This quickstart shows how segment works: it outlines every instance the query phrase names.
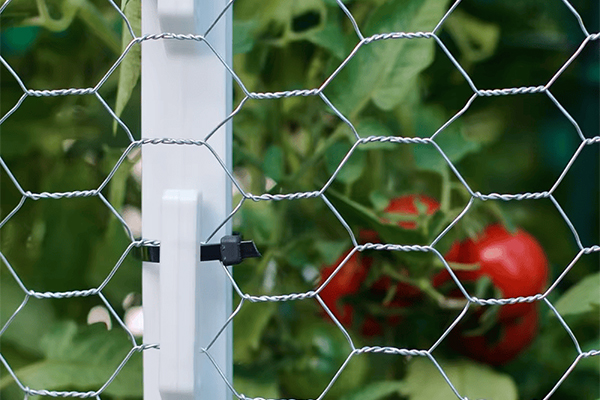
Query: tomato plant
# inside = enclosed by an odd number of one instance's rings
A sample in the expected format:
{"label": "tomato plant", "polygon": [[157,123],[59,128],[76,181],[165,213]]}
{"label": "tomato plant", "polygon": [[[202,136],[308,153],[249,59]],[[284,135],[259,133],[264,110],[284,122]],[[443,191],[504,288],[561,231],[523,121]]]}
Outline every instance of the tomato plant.
{"label": "tomato plant", "polygon": [[[285,364],[281,373],[282,388],[290,398],[317,398],[326,387],[350,354],[351,348],[337,327],[320,321],[313,323],[301,323],[293,336],[293,347],[292,351],[297,352],[297,357]],[[358,356],[353,358],[327,394],[327,398],[337,398],[342,394],[360,386],[363,382],[367,368],[367,358]]]}
{"label": "tomato plant", "polygon": [[[433,215],[439,208],[439,203],[433,198],[423,195],[416,195],[412,194],[397,197],[392,199],[387,206],[384,211],[390,214],[399,214],[411,216],[418,216],[420,212],[418,205],[422,205],[426,215]],[[406,300],[418,298],[422,292],[416,287],[410,284],[403,282],[397,282],[395,288],[395,295],[394,299],[402,308],[408,304]],[[393,283],[391,278],[387,276],[383,276],[371,286],[372,291],[387,292],[392,287]],[[406,229],[417,229],[417,221],[401,221],[397,224]],[[399,272],[408,278],[408,274],[407,270],[401,267]],[[379,241],[375,234],[374,241]],[[372,232],[369,236],[373,237]]]}
{"label": "tomato plant", "polygon": [[[350,326],[353,321],[354,309],[352,305],[345,302],[345,297],[356,294],[363,284],[373,263],[373,259],[356,251],[320,293],[321,298],[339,321],[346,326]],[[382,276],[369,287],[370,292],[383,298],[387,292],[393,289],[395,291],[394,298],[383,305],[392,309],[400,309],[410,306],[413,300],[421,295],[421,291],[416,287],[406,282],[395,282],[388,276]],[[425,214],[432,215],[439,209],[439,203],[432,198],[422,195],[406,195],[392,199],[384,210],[386,213],[413,216],[419,215],[419,204],[425,205]],[[381,334],[381,325],[371,316],[367,315],[361,329],[362,333],[367,336],[371,336]],[[350,254],[351,250],[347,250],[333,265],[327,266],[321,270],[321,283],[328,279],[342,261]],[[359,237],[361,242],[380,242],[376,232],[369,230],[360,230]],[[406,229],[417,229],[416,221],[401,221],[397,224]],[[388,325],[397,325],[401,319],[397,317],[390,317],[387,321]],[[408,276],[406,269],[400,268],[399,272],[403,275]]]}
{"label": "tomato plant", "polygon": [[524,303],[523,314],[510,321],[504,321],[499,323],[482,334],[471,334],[464,326],[459,324],[450,337],[451,343],[455,349],[473,359],[482,362],[493,365],[499,365],[507,363],[517,357],[534,339],[537,333],[538,327],[538,312],[535,304],[528,303]]}
{"label": "tomato plant", "polygon": [[[496,224],[488,226],[481,235],[475,239],[468,239],[460,244],[458,248],[446,255],[446,260],[450,262],[458,262],[468,264],[479,264],[478,268],[474,270],[467,270],[455,271],[457,278],[463,283],[471,283],[483,277],[488,277],[503,298],[511,298],[523,296],[530,296],[540,293],[544,288],[548,279],[548,262],[544,252],[537,240],[528,233],[519,228],[514,234],[506,230],[502,225]],[[509,305],[503,305],[497,317],[501,321],[508,321],[521,316],[529,312],[529,304],[523,303]],[[451,279],[448,271],[443,271],[434,278],[434,286],[440,286]]]}
{"label": "tomato plant", "polygon": [[[327,190],[328,198],[349,226],[366,227],[381,216],[398,234],[363,230],[361,242],[418,243],[390,237],[418,237],[437,205],[418,194],[394,198],[398,193],[450,193],[438,217],[451,217],[469,196],[437,150],[441,149],[474,191],[508,193],[548,190],[580,144],[571,127],[547,96],[507,96],[479,98],[458,118],[454,118],[473,92],[434,40],[380,40],[363,46],[333,80],[323,87],[331,72],[354,50],[357,34],[335,0],[310,0],[306,2],[238,0],[233,8],[234,42],[233,70],[250,91],[275,93],[281,90],[319,88],[362,136],[429,136],[453,118],[434,140],[441,148],[425,144],[364,143],[358,146]],[[2,53],[0,117],[8,117],[2,125],[2,159],[27,191],[76,190],[98,187],[130,142],[112,129],[115,120],[93,96],[27,98],[13,115],[11,111],[24,91],[7,66],[11,66],[29,89],[92,87],[103,77],[132,38],[110,1],[80,0],[76,1],[11,1],[0,17]],[[300,96],[260,101],[234,85],[234,105],[243,103],[228,124],[233,124],[233,162],[230,171],[249,194],[312,192],[329,181],[354,142],[345,123],[317,96]],[[535,84],[544,73],[550,78],[581,43],[581,30],[562,2],[488,0],[462,3],[439,28],[440,38],[478,87],[491,89]],[[130,241],[112,224],[102,201],[73,199],[48,202],[29,202],[2,226],[1,250],[29,288],[29,281],[39,290],[71,290],[98,286],[114,266],[107,260],[120,256]],[[320,294],[346,327],[353,320],[362,334],[375,335],[387,324],[385,340],[402,344],[436,339],[451,313],[424,298],[433,292],[409,283],[426,281],[434,269],[411,264],[414,253],[357,251]],[[246,261],[231,272],[245,293],[271,295],[302,292],[312,287],[316,266],[334,265],[322,274],[322,282],[340,262],[332,263],[345,249],[331,249],[335,218],[327,219],[328,207],[318,199],[283,202],[245,202],[232,219],[235,229],[256,242],[265,257]],[[85,331],[86,316],[99,299],[92,295],[59,302],[41,301],[26,306],[2,337],[2,354],[28,386],[53,390],[98,390],[94,374],[85,374],[73,357],[60,362],[36,346],[54,339],[69,344],[74,330],[49,328],[65,320]],[[320,308],[315,301],[290,302],[243,308],[233,321],[234,331],[235,376],[246,370],[249,391],[266,398],[282,398],[283,384],[291,394],[290,380],[305,379],[290,372],[280,376],[270,368],[288,360],[280,349],[289,347],[286,335],[292,325],[305,323]],[[561,325],[548,316],[534,351],[504,369],[502,382],[515,380],[521,398],[543,398],[574,360],[572,342]],[[365,33],[410,32],[433,29],[452,3],[440,0],[351,0],[343,2]],[[552,293],[553,304],[567,319],[584,350],[598,349],[597,297],[585,277],[596,279],[598,271],[597,253],[583,255]],[[553,194],[586,244],[598,244],[598,188],[597,147],[586,146]],[[599,134],[597,118],[589,118],[590,110],[599,109],[597,41],[586,41],[585,49],[552,85],[552,92],[588,137]],[[138,139],[140,134],[139,42],[130,52],[101,90],[102,97]],[[549,212],[541,200],[518,202],[519,213],[509,215],[517,222],[544,234],[550,260],[564,268],[578,250],[567,239],[571,233],[560,214]],[[482,334],[483,313],[496,307],[473,307],[475,328],[459,325],[455,339],[478,348],[478,354],[511,353],[502,340],[528,321],[521,316],[499,320]],[[103,192],[116,211],[140,210],[139,171],[129,175],[138,158],[128,157]],[[555,398],[599,399],[596,360],[583,359],[556,391]],[[113,306],[142,289],[138,261],[128,256],[104,293]],[[443,239],[450,243],[489,225],[494,203],[506,212],[512,202],[478,202]],[[128,385],[110,384],[105,393],[108,398],[141,398],[141,377],[141,357],[132,357],[116,379],[127,377]],[[22,302],[23,293],[4,266],[0,270],[0,320],[5,322]],[[398,363],[388,366],[373,361],[367,391],[382,379],[411,380]],[[498,292],[488,297],[510,297],[509,287],[481,269],[456,272],[466,285],[486,276]],[[22,198],[11,179],[0,179],[2,219]],[[597,32],[598,1],[571,1],[592,32]],[[0,399],[23,398],[20,387],[8,377],[0,381]],[[316,381],[295,383],[318,388],[337,366],[337,360],[321,379],[311,368],[290,367]],[[123,1],[124,11],[139,37],[139,2]],[[457,246],[444,256],[453,262],[469,262],[463,246]],[[101,360],[89,337],[83,359]],[[120,114],[121,95],[131,92],[131,100]],[[77,4],[77,13],[61,13],[62,5]],[[500,316],[525,305],[497,307]],[[584,283],[575,293],[564,292],[579,282]],[[40,14],[39,5],[47,3],[50,12]],[[331,323],[325,331],[340,337]],[[535,280],[528,277],[514,284],[519,286]],[[443,362],[445,347],[434,355]],[[389,214],[364,213],[375,208]],[[517,293],[538,293],[542,287]],[[114,310],[122,317],[125,310],[118,306]],[[480,384],[495,387],[482,378]]]}

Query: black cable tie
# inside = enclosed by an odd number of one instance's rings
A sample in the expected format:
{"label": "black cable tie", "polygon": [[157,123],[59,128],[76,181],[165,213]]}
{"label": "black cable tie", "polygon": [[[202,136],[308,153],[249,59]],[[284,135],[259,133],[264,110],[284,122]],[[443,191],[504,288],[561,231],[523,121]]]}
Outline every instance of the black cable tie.
{"label": "black cable tie", "polygon": [[[224,236],[221,240],[220,244],[206,244],[200,246],[201,261],[222,261],[225,266],[235,265],[241,263],[244,259],[249,258],[261,257],[260,253],[256,247],[253,241],[242,241],[241,236],[235,232],[233,235]],[[143,261],[156,263],[160,262],[160,246],[144,246],[134,249],[134,256]]]}
{"label": "black cable tie", "polygon": [[134,247],[131,252],[135,259],[145,262],[160,263],[160,246],[152,245],[145,245],[147,246]]}

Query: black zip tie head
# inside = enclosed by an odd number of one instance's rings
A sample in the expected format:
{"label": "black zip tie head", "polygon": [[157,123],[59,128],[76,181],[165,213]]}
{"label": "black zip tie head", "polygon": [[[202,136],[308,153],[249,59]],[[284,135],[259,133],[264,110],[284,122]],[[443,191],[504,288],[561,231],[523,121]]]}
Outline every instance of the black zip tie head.
{"label": "black zip tie head", "polygon": [[230,236],[225,236],[221,239],[220,250],[221,260],[224,265],[233,265],[241,263],[243,259],[241,249],[241,235],[232,235]]}
{"label": "black zip tie head", "polygon": [[243,241],[239,234],[225,236],[221,239],[220,244],[209,244],[201,246],[201,261],[211,261],[218,260],[227,266],[239,264],[246,258],[260,257],[261,255],[253,241]]}

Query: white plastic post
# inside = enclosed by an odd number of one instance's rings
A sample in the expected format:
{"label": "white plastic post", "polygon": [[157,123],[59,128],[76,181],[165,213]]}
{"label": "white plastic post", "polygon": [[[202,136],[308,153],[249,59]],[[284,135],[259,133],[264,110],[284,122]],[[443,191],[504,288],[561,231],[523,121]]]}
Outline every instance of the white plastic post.
{"label": "white plastic post", "polygon": [[[224,381],[206,355],[199,350],[207,346],[231,313],[231,286],[219,262],[199,262],[198,246],[226,217],[231,208],[231,183],[213,155],[204,147],[185,145],[146,145],[142,147],[143,179],[142,216],[143,238],[161,240],[161,264],[143,262],[143,279],[144,343],[160,343],[161,349],[144,351],[144,400],[190,399],[213,400],[231,399],[231,394]],[[231,106],[231,79],[223,65],[204,43],[161,39],[146,41],[142,43],[142,137],[147,138],[177,138],[202,139],[230,114]],[[142,34],[162,33],[203,34],[226,4],[226,0],[149,0],[142,3]],[[210,31],[209,42],[227,62],[231,62],[231,16],[227,15]],[[210,353],[230,381],[232,377],[231,329],[227,330],[210,349]],[[231,132],[229,124],[210,138],[210,144],[230,169],[231,165]],[[232,228],[227,224],[211,241],[216,242]]]}

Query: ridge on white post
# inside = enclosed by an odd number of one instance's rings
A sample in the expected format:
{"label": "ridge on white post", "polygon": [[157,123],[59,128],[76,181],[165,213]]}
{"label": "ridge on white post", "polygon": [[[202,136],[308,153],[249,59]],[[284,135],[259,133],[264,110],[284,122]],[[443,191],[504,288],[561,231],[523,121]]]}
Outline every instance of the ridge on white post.
{"label": "ridge on white post", "polygon": [[[205,146],[162,144],[142,146],[142,237],[166,242],[161,243],[161,263],[143,262],[144,343],[159,343],[160,350],[144,352],[144,400],[190,399],[203,400],[223,400],[232,398],[227,385],[202,349],[209,344],[231,313],[231,285],[219,261],[197,263],[198,254],[191,256],[189,245],[177,244],[178,240],[203,241],[226,218],[231,209],[231,183],[219,163]],[[142,44],[142,138],[168,138],[201,140],[231,113],[231,78],[226,69],[205,43],[188,40],[146,40]],[[227,4],[226,0],[149,0],[142,3],[142,34],[173,33],[203,35]],[[231,66],[231,16],[229,12],[212,29],[208,37],[211,45],[227,63]],[[210,348],[210,354],[231,383],[232,377],[232,328],[228,328]],[[231,127],[227,124],[210,138],[210,145],[230,170],[231,166]],[[195,293],[185,293],[175,299],[164,299],[188,279],[195,284]],[[176,367],[179,371],[190,369],[187,373],[179,372],[176,378],[163,375],[179,356]],[[227,223],[210,241],[218,244],[221,237],[230,233],[231,227]],[[187,322],[187,330],[193,324],[194,333],[192,339],[183,332],[186,318],[196,318]],[[196,219],[200,221],[195,238],[189,229]],[[183,254],[187,261],[169,256],[173,251]],[[195,214],[192,205],[194,196],[199,199]],[[171,317],[177,326],[165,326]],[[192,345],[193,352],[181,350]],[[168,216],[177,215],[178,223]],[[193,262],[195,271],[189,268]]]}
{"label": "ridge on white post", "polygon": [[198,233],[200,225],[199,212],[201,205],[198,192],[194,190],[167,190],[162,199],[162,206],[159,295],[160,299],[160,340],[159,363],[159,390],[162,400],[181,400],[194,399],[194,392],[200,389],[196,387],[194,358],[193,354],[197,351],[195,336],[198,325],[196,297],[198,293],[197,289],[202,283],[198,281],[199,259]]}

